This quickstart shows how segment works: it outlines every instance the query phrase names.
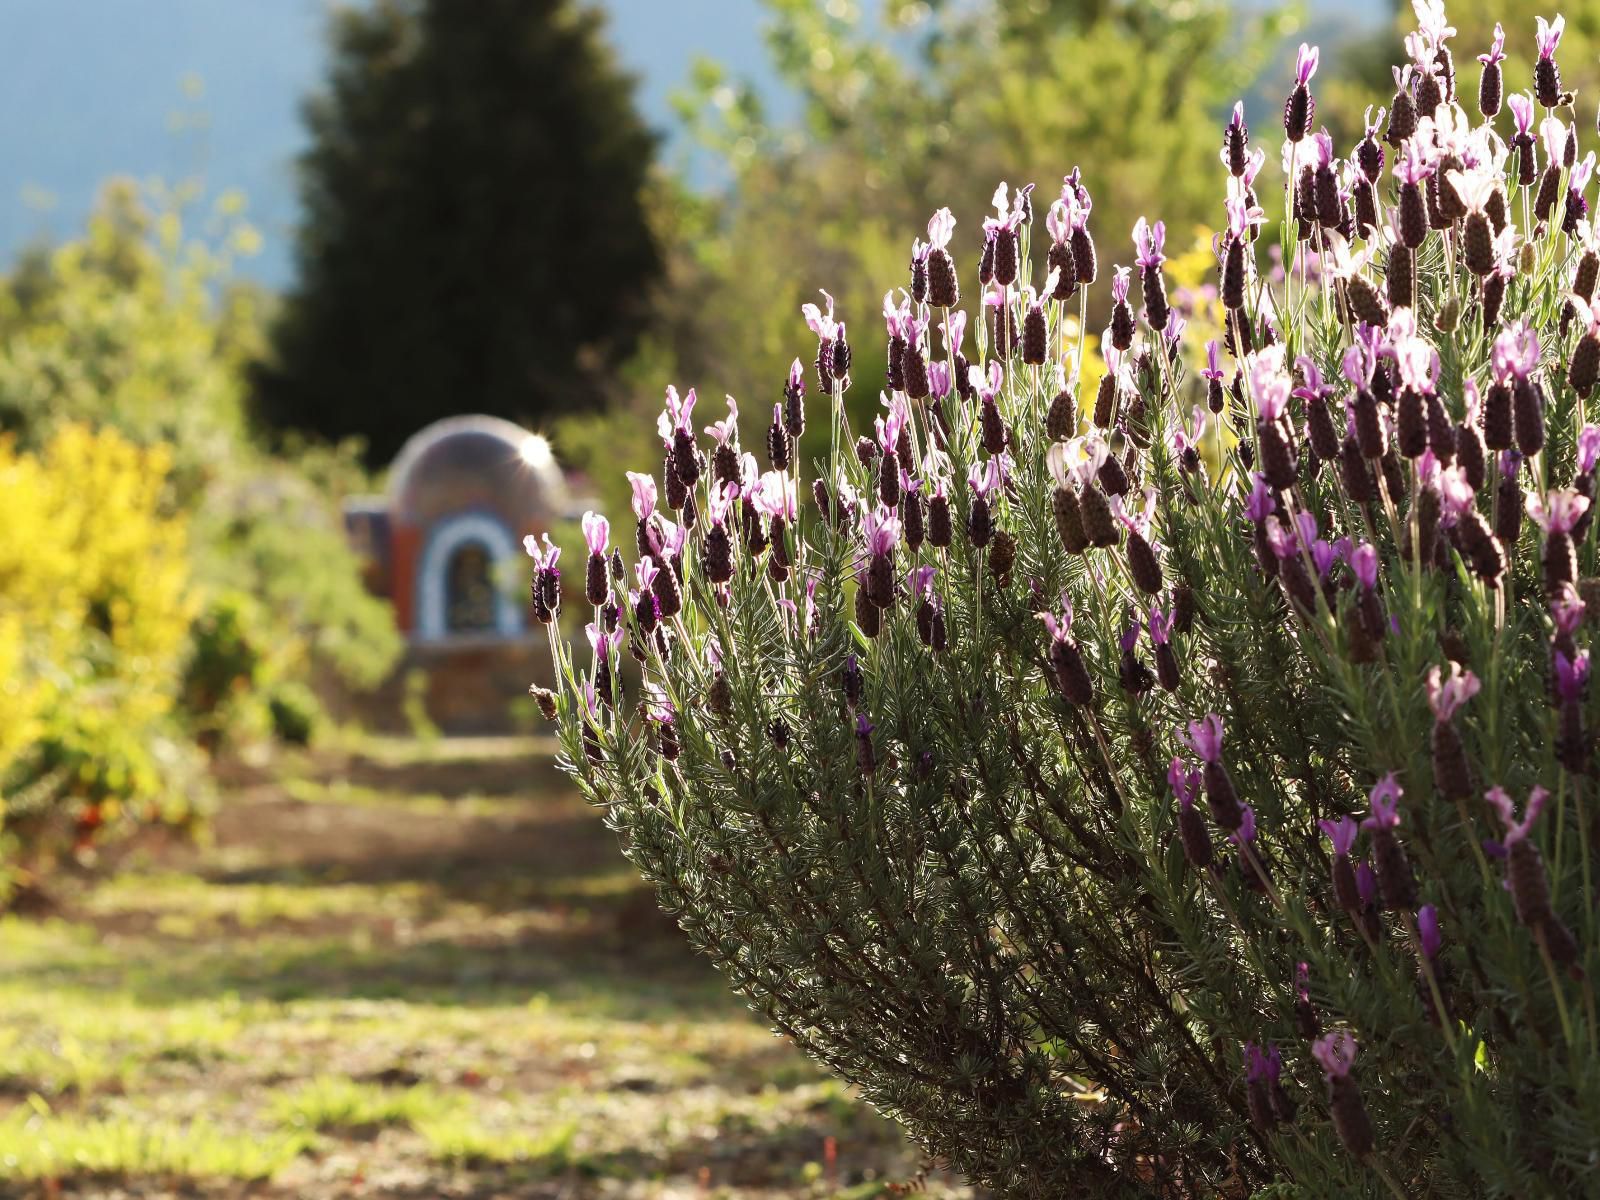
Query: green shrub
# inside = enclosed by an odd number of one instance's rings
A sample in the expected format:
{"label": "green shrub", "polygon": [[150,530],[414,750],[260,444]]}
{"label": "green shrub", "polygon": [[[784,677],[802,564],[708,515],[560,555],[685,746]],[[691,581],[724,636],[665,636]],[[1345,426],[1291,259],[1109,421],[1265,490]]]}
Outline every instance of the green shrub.
{"label": "green shrub", "polygon": [[[1105,384],[1085,393],[1069,321],[1084,299],[1050,270],[1087,261],[1070,229],[1110,158],[1024,209],[1008,195],[987,227],[995,284],[954,244],[968,337],[931,303],[948,212],[929,225],[928,300],[917,277],[885,303],[892,370],[873,427],[850,422],[848,341],[868,342],[868,312],[815,310],[778,415],[705,442],[691,395],[668,391],[663,482],[633,476],[637,519],[617,540],[641,556],[620,586],[606,569],[610,530],[587,517],[591,655],[566,651],[558,715],[566,765],[693,941],[770,1022],[976,1181],[1016,1196],[1305,1196],[1590,1196],[1600,1153],[1600,894],[1591,655],[1600,433],[1588,407],[1600,372],[1600,245],[1586,216],[1593,156],[1564,154],[1576,115],[1555,86],[1531,184],[1477,108],[1468,48],[1438,81],[1444,15],[1421,3],[1413,71],[1445,94],[1379,174],[1345,170],[1309,122],[1314,52],[1301,47],[1297,90],[1267,129],[1296,138],[1286,157],[1298,204],[1275,238],[1255,204],[1242,125],[1216,254],[1226,331],[1203,347],[1218,301],[1201,297],[1169,317],[1162,226],[1095,206],[1100,294],[1113,293]],[[827,456],[790,458],[801,424],[826,438]],[[643,688],[620,690],[623,648],[644,664]],[[557,564],[539,555],[535,594],[554,597]]]}

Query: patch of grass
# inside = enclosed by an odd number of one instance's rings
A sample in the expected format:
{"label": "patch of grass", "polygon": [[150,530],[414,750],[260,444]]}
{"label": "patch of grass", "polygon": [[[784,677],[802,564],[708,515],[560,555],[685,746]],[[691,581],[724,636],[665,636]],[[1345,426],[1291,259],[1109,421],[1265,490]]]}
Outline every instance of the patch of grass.
{"label": "patch of grass", "polygon": [[[822,1193],[800,1173],[837,1139],[837,1186],[862,1177],[910,1178],[920,1160],[890,1127],[770,1033],[638,898],[639,883],[598,816],[569,793],[508,782],[549,772],[522,739],[489,743],[358,742],[348,750],[349,785],[264,779],[267,763],[221,808],[214,843],[200,852],[160,846],[62,908],[71,919],[0,918],[0,1196],[12,1180],[60,1179],[67,1194],[212,1194],[204,1180],[248,1180],[262,1200],[332,1200],[350,1195],[358,1175],[378,1194],[516,1194],[520,1180],[559,1176],[573,1199],[698,1193],[808,1200]],[[276,766],[301,778],[340,778],[327,744]]]}
{"label": "patch of grass", "polygon": [[23,1106],[0,1120],[0,1177],[27,1180],[80,1176],[134,1177],[145,1176],[180,1176],[193,1179],[231,1178],[255,1181],[270,1178],[309,1146],[308,1137],[296,1134],[268,1134],[223,1128],[202,1118],[188,1122],[142,1121],[124,1117],[89,1119],[53,1116],[41,1102]]}
{"label": "patch of grass", "polygon": [[536,1134],[518,1131],[492,1130],[474,1118],[460,1115],[426,1120],[417,1126],[416,1131],[424,1138],[430,1158],[436,1161],[475,1169],[489,1165],[517,1164],[555,1171],[564,1170],[575,1163],[574,1144],[580,1125],[575,1119],[560,1122]]}
{"label": "patch of grass", "polygon": [[322,1075],[271,1097],[266,1109],[277,1124],[287,1130],[365,1136],[387,1127],[417,1128],[422,1124],[447,1118],[462,1107],[462,1098],[445,1095],[425,1083],[397,1089],[336,1076]]}

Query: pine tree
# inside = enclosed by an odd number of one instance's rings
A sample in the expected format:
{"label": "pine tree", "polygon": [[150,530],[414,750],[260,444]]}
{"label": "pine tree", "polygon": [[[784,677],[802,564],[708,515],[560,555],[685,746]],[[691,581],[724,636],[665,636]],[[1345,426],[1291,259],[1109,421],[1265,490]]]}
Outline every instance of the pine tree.
{"label": "pine tree", "polygon": [[463,6],[438,0],[379,0],[369,7],[337,9],[331,21],[332,70],[327,86],[304,106],[312,144],[300,161],[304,215],[297,246],[299,278],[274,331],[272,355],[253,372],[258,413],[269,423],[335,437],[363,435],[375,461],[384,461],[417,427],[452,412],[483,411],[526,420],[597,401],[608,364],[625,354],[641,329],[660,257],[645,214],[644,191],[656,141],[632,105],[632,81],[612,60],[598,12],[566,0],[487,0]]}

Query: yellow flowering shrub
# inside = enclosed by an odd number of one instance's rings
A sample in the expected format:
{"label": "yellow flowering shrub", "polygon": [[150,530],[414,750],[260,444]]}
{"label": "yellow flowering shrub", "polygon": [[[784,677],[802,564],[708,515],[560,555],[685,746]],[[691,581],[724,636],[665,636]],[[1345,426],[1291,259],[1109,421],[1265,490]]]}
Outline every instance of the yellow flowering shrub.
{"label": "yellow flowering shrub", "polygon": [[0,528],[0,810],[8,849],[23,863],[52,855],[57,834],[71,829],[80,840],[107,821],[130,814],[144,819],[187,809],[190,796],[172,794],[167,786],[193,756],[165,727],[184,663],[195,602],[190,589],[186,521],[162,507],[171,459],[164,447],[139,447],[112,430],[67,423],[59,428],[37,453],[20,452],[9,439],[0,441],[0,501],[7,515]]}

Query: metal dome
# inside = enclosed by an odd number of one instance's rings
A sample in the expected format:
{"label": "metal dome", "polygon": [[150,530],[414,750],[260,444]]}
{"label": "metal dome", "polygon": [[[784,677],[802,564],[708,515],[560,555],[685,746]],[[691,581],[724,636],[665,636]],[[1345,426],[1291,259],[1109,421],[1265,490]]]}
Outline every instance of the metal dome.
{"label": "metal dome", "polygon": [[439,517],[471,509],[501,514],[514,530],[526,530],[534,521],[547,521],[551,515],[564,514],[569,502],[565,480],[546,440],[509,421],[488,415],[463,415],[440,420],[413,435],[404,445],[390,468],[388,491],[390,510],[400,522],[423,525]]}

